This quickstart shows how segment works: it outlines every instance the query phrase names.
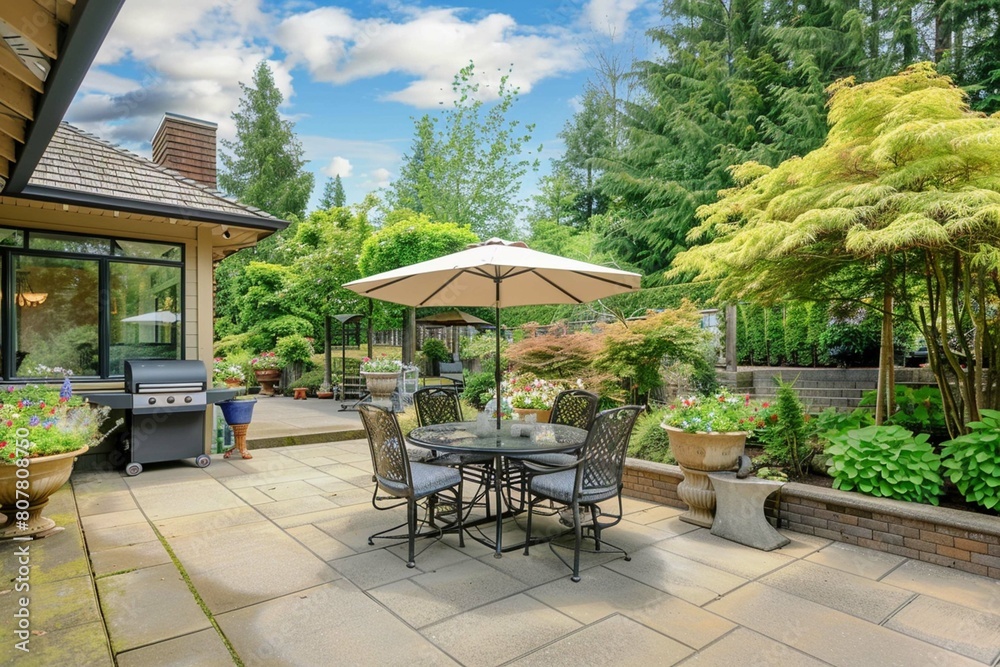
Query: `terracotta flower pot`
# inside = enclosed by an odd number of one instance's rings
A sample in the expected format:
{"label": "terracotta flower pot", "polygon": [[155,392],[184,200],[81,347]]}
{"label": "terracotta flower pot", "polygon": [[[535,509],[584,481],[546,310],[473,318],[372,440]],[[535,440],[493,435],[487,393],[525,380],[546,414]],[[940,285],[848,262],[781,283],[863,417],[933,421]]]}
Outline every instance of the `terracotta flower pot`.
{"label": "terracotta flower pot", "polygon": [[360,372],[365,379],[367,389],[375,399],[388,399],[396,389],[399,375],[399,372]]}
{"label": "terracotta flower pot", "polygon": [[227,388],[238,388],[243,386],[243,382],[244,381],[232,378],[228,378],[224,380],[224,382]]}
{"label": "terracotta flower pot", "polygon": [[[13,465],[0,465],[0,513],[6,515],[6,521],[0,528],[0,538],[7,538],[37,535],[52,530],[56,524],[50,519],[41,516],[42,511],[49,501],[49,497],[69,479],[76,458],[88,451],[89,447],[85,446],[75,451],[30,459],[26,469]],[[23,495],[18,495],[17,480],[27,480],[27,488],[20,491],[29,495],[26,500]],[[27,518],[18,519],[17,512],[27,512]],[[18,470],[27,470],[27,476],[18,476]]]}
{"label": "terracotta flower pot", "polygon": [[260,396],[275,396],[275,386],[281,379],[281,369],[266,369],[264,370],[254,370],[255,377],[261,387]]}
{"label": "terracotta flower pot", "polygon": [[691,433],[663,425],[668,434],[670,450],[684,474],[684,479],[678,486],[678,495],[689,507],[689,511],[679,517],[683,521],[708,528],[712,526],[716,501],[715,492],[706,473],[730,470],[737,468],[739,456],[743,454],[747,432],[715,433]]}
{"label": "terracotta flower pot", "polygon": [[521,421],[526,421],[528,415],[535,415],[537,423],[548,423],[551,415],[551,409],[538,409],[516,408],[512,408],[513,412],[517,415]]}

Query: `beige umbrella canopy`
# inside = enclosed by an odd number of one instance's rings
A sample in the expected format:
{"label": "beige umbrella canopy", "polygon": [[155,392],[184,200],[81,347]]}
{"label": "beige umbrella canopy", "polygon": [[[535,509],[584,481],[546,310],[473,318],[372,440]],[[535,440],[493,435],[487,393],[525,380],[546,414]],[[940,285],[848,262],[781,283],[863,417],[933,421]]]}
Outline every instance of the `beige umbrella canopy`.
{"label": "beige umbrella canopy", "polygon": [[[499,308],[510,306],[565,304],[580,304],[621,293],[639,290],[641,275],[561,257],[529,249],[525,244],[493,238],[462,251],[348,283],[343,286],[364,296],[415,307],[436,306],[448,307],[469,306],[495,306],[497,315],[496,368],[495,382],[498,401],[500,394],[501,370],[499,366]],[[496,410],[499,428],[500,410]]]}

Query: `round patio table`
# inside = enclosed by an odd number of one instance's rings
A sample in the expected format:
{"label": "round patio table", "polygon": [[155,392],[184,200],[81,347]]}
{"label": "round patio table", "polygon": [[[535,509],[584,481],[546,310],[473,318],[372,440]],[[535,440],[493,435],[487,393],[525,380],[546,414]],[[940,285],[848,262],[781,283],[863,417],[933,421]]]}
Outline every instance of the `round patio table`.
{"label": "round patio table", "polygon": [[501,511],[502,495],[500,475],[502,457],[509,455],[527,455],[575,451],[583,445],[587,436],[587,430],[560,424],[520,424],[520,428],[531,435],[527,436],[512,433],[512,427],[519,422],[503,421],[499,430],[495,429],[495,422],[491,419],[487,426],[478,422],[456,422],[417,427],[406,437],[414,445],[442,452],[489,454],[494,456],[494,490],[496,502],[495,535],[495,557],[499,558],[502,554],[502,523],[505,515]]}

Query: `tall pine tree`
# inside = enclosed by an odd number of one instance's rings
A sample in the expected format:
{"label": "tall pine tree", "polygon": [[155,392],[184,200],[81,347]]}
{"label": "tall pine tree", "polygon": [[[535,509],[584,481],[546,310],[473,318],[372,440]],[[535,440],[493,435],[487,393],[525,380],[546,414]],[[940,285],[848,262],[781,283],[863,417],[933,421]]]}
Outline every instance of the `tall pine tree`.
{"label": "tall pine tree", "polygon": [[346,197],[341,178],[339,174],[333,178],[327,180],[320,202],[320,210],[326,210],[333,208],[340,208],[346,206]]}
{"label": "tall pine tree", "polygon": [[222,190],[245,204],[252,205],[280,218],[303,215],[313,187],[314,176],[304,169],[303,149],[294,132],[293,123],[281,119],[278,109],[284,99],[275,84],[272,72],[266,62],[262,61],[255,70],[252,85],[240,84],[243,92],[239,108],[231,116],[236,125],[237,133],[235,141],[222,140],[225,150],[219,154],[224,169],[219,175],[219,184]]}

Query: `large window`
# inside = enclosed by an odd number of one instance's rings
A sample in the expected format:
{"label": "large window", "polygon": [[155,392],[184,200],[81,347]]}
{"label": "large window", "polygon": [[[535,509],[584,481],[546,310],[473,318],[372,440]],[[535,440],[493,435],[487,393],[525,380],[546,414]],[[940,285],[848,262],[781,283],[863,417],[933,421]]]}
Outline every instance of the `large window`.
{"label": "large window", "polygon": [[0,370],[5,378],[24,380],[58,378],[69,373],[78,378],[105,378],[123,375],[125,358],[175,359],[182,358],[183,249],[182,245],[0,228],[0,352]]}

